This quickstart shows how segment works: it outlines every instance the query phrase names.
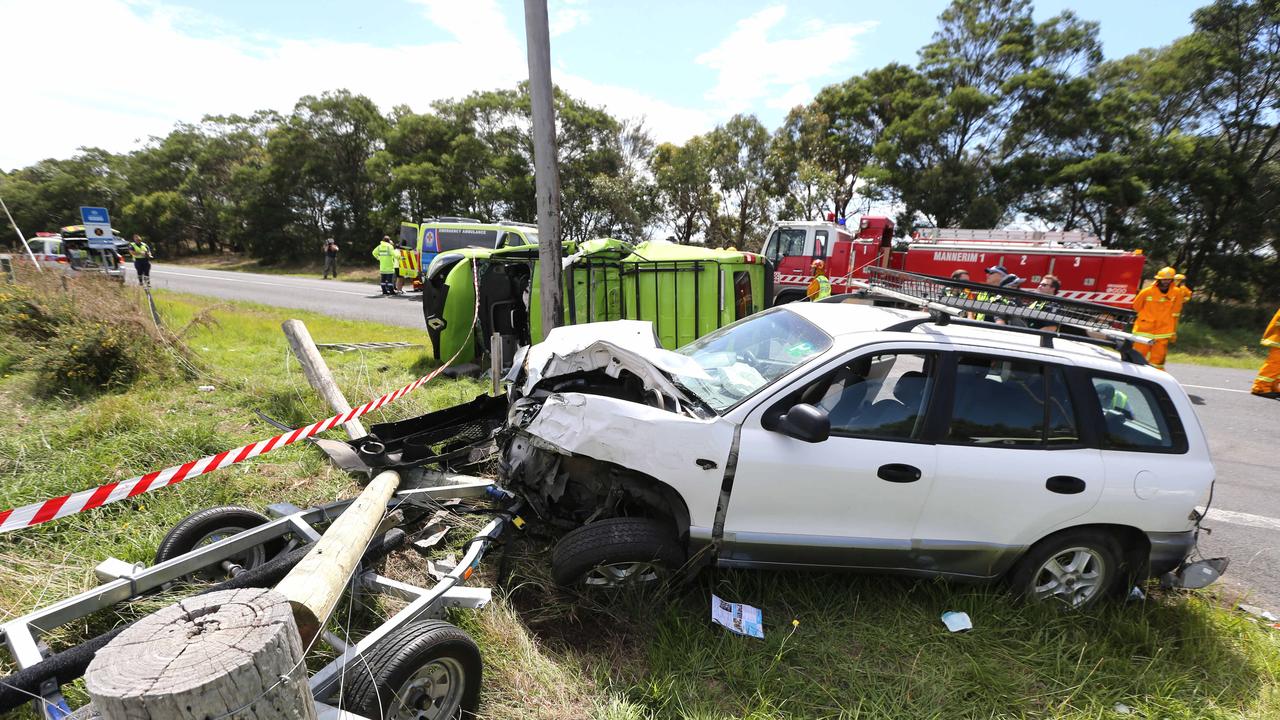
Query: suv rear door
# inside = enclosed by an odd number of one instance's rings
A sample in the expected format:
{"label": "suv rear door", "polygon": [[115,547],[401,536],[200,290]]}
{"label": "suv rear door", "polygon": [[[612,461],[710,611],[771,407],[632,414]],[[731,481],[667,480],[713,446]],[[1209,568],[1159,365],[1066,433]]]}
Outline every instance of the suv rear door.
{"label": "suv rear door", "polygon": [[1088,443],[1081,429],[1082,408],[1088,407],[1080,389],[1069,382],[1070,365],[1047,357],[1015,357],[976,350],[948,353],[942,376],[947,392],[940,393],[940,413],[945,418],[937,447],[938,475],[915,532],[922,563],[933,563],[929,570],[988,578],[1002,573],[1028,545],[1086,513],[1096,504],[1104,489],[1105,473],[1100,451]]}

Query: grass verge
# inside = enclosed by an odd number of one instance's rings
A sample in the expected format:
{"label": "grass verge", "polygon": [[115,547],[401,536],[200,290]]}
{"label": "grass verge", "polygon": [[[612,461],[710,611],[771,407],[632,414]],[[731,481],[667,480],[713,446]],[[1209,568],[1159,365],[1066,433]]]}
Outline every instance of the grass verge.
{"label": "grass verge", "polygon": [[1261,366],[1266,354],[1259,342],[1264,327],[1219,326],[1205,321],[1185,320],[1179,324],[1177,341],[1171,346],[1168,361],[1174,363],[1187,363],[1211,366],[1255,370]]}
{"label": "grass verge", "polygon": [[[503,551],[513,572],[486,611],[458,613],[451,618],[478,638],[486,663],[483,717],[603,720],[865,718],[1264,718],[1280,716],[1280,635],[1244,616],[1220,608],[1231,600],[1214,592],[1163,594],[1153,590],[1148,600],[1071,616],[1016,604],[991,588],[833,574],[706,572],[691,585],[607,600],[571,596],[553,588],[544,568],[547,540],[533,527],[511,537]],[[144,374],[129,390],[78,399],[38,392],[36,372],[11,361],[0,377],[0,481],[5,508],[123,478],[272,434],[251,411],[260,410],[293,425],[328,415],[290,357],[278,324],[288,317],[302,318],[318,342],[419,339],[412,331],[285,310],[165,294],[159,304],[166,323],[175,333],[176,370]],[[181,485],[22,532],[0,536],[0,622],[93,586],[92,567],[108,556],[148,563],[167,528],[196,509],[222,504],[321,503],[353,494],[357,487],[309,447],[298,445]],[[404,384],[426,368],[421,350],[327,356],[339,383],[354,403]],[[395,419],[458,403],[484,390],[479,382],[437,380],[370,419]],[[764,609],[766,640],[738,637],[708,623],[711,593]],[[59,648],[172,600],[164,594],[119,614],[105,613],[60,629],[47,639]],[[407,551],[392,558],[384,572],[401,580],[425,582],[421,558]],[[967,634],[949,634],[938,619],[945,610],[966,610],[977,626]],[[351,610],[366,630],[395,607],[376,602]],[[499,554],[484,565],[481,582],[498,583]],[[141,299],[129,289],[127,303]]]}
{"label": "grass verge", "polygon": [[[184,257],[166,261],[175,264],[204,269],[317,278],[323,277],[323,260],[287,263],[267,264],[244,255],[231,254]],[[379,274],[373,257],[358,252],[354,254],[346,253],[340,259],[338,279],[342,281],[378,284]]]}

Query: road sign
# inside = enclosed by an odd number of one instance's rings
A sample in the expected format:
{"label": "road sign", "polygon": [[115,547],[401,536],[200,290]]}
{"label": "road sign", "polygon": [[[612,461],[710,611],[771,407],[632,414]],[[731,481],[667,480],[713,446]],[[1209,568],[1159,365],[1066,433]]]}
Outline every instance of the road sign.
{"label": "road sign", "polygon": [[91,241],[97,240],[102,241],[109,241],[113,239],[108,212],[105,208],[93,207],[80,207],[82,220],[85,230],[86,238]]}

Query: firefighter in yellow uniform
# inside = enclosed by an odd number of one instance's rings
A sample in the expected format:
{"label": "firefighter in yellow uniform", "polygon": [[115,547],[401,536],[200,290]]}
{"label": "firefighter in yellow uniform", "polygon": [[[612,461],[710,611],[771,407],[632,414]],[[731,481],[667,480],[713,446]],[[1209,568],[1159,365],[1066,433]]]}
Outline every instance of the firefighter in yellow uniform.
{"label": "firefighter in yellow uniform", "polygon": [[1177,339],[1177,327],[1180,322],[1180,315],[1186,304],[1193,295],[1193,291],[1185,285],[1186,274],[1176,273],[1174,277],[1173,291],[1177,299],[1174,314],[1174,333],[1170,340],[1171,344],[1176,343]]}
{"label": "firefighter in yellow uniform", "polygon": [[1155,274],[1155,282],[1138,293],[1132,306],[1138,314],[1133,327],[1133,334],[1150,339],[1150,344],[1136,344],[1136,348],[1155,368],[1164,369],[1169,340],[1175,334],[1176,324],[1175,313],[1182,295],[1172,287],[1176,273],[1172,267],[1164,267]]}
{"label": "firefighter in yellow uniform", "polygon": [[816,302],[831,296],[831,284],[829,279],[825,273],[825,263],[821,260],[814,260],[811,265],[813,277],[807,287],[806,299]]}
{"label": "firefighter in yellow uniform", "polygon": [[1269,354],[1267,359],[1261,367],[1252,387],[1253,394],[1269,398],[1280,398],[1280,311],[1279,309],[1263,333],[1261,344],[1269,349]]}

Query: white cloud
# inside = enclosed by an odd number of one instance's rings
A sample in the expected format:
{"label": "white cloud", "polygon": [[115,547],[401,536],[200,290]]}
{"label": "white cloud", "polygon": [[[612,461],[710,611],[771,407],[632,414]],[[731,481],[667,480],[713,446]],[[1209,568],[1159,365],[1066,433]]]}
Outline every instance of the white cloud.
{"label": "white cloud", "polygon": [[[300,96],[343,88],[369,96],[385,111],[398,104],[407,104],[421,112],[434,100],[463,96],[477,90],[512,87],[527,76],[522,16],[508,18],[493,0],[414,0],[422,8],[424,32],[434,24],[452,36],[435,42],[378,47],[366,43],[284,39],[244,31],[213,18],[150,0],[135,3],[128,0],[0,0],[0,46],[6,49],[4,109],[0,114],[0,168],[14,169],[48,157],[70,157],[79,146],[98,146],[118,153],[135,149],[151,135],[164,135],[179,121],[194,122],[207,114],[250,113],[264,108],[288,112]],[[565,86],[589,101],[632,116],[645,107],[660,109],[664,120],[657,124],[681,135],[699,116],[609,85],[571,81]],[[72,44],[49,43],[57,28],[67,28],[68,18],[109,42],[96,46],[78,30]],[[422,35],[413,28],[404,28],[401,37]]]}
{"label": "white cloud", "polygon": [[594,105],[602,106],[619,119],[643,118],[645,126],[656,141],[682,143],[694,135],[710,130],[714,125],[715,119],[710,113],[696,109],[681,107],[631,89],[595,83],[584,78],[567,73],[557,73],[554,79],[557,85],[575,97],[581,98]]}
{"label": "white cloud", "polygon": [[561,0],[557,2],[553,1],[549,5],[549,33],[552,38],[569,32],[579,26],[584,25],[590,20],[590,14],[586,8],[586,0]]}
{"label": "white cloud", "polygon": [[698,56],[696,62],[718,72],[718,83],[706,94],[706,98],[720,106],[723,112],[730,113],[749,108],[761,99],[776,98],[767,102],[770,107],[789,107],[811,98],[810,83],[836,74],[857,52],[856,36],[868,32],[878,24],[874,21],[827,23],[811,20],[800,24],[800,32],[777,38],[788,11],[785,5],[775,5],[739,21],[730,35],[714,48]]}

